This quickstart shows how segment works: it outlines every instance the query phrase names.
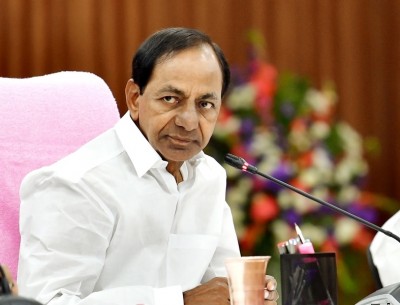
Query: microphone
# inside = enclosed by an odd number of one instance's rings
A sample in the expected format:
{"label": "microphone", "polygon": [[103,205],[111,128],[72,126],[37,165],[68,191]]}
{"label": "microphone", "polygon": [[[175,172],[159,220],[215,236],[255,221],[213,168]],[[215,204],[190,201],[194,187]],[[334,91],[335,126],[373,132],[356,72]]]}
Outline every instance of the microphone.
{"label": "microphone", "polygon": [[368,221],[334,205],[330,203],[318,198],[278,179],[266,174],[262,173],[258,171],[257,167],[249,164],[242,158],[228,153],[225,157],[225,162],[230,165],[240,170],[261,176],[295,192],[309,199],[327,207],[332,209],[353,219],[374,230],[382,233],[394,239],[400,243],[400,237],[391,232],[386,230],[381,227],[374,224]]}

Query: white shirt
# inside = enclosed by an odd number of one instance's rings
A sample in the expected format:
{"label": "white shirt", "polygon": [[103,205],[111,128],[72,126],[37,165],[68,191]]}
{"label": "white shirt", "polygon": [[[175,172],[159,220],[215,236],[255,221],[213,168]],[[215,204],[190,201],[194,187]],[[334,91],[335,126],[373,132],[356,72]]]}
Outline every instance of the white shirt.
{"label": "white shirt", "polygon": [[140,132],[127,113],[114,127],[55,164],[30,173],[23,181],[20,192],[21,200],[20,220],[21,242],[18,276],[19,291],[22,296],[32,297],[45,304],[71,304],[88,305],[183,304],[182,291],[188,290],[216,276],[226,276],[223,258],[230,256],[239,256],[239,249],[230,210],[225,201],[226,175],[222,167],[213,159],[202,152],[182,165],[181,172],[185,180],[177,186],[174,177],[166,171],[167,162],[163,161]]}
{"label": "white shirt", "polygon": [[[374,238],[370,246],[370,250],[375,266],[377,267],[380,279],[383,286],[387,286],[396,283],[400,283],[400,269],[399,265],[400,251],[400,243],[391,237],[379,232]],[[382,227],[387,230],[399,236],[400,236],[400,210],[390,218],[388,220]]]}

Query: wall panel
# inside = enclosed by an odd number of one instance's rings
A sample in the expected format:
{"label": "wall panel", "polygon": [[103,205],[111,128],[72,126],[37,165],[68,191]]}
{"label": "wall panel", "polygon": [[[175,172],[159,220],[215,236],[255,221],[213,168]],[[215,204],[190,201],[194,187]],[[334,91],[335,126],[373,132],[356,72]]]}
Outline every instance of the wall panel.
{"label": "wall panel", "polygon": [[104,78],[111,88],[118,101],[121,113],[125,112],[124,86],[130,75],[131,56],[142,40],[155,30],[169,26],[181,26],[196,27],[206,32],[221,45],[232,65],[242,65],[246,62],[247,50],[246,36],[249,29],[257,28],[264,34],[267,46],[266,55],[281,71],[290,70],[308,76],[317,87],[327,80],[334,80],[339,96],[339,116],[354,125],[363,135],[377,136],[382,146],[381,156],[371,159],[371,174],[369,188],[400,200],[400,161],[400,146],[396,141],[400,123],[400,94],[398,88],[400,82],[399,43],[400,25],[400,1],[352,0],[323,1],[317,0],[247,0],[170,0],[118,0],[67,0],[0,0],[0,76],[11,77],[25,77],[65,70],[81,70],[93,72]]}

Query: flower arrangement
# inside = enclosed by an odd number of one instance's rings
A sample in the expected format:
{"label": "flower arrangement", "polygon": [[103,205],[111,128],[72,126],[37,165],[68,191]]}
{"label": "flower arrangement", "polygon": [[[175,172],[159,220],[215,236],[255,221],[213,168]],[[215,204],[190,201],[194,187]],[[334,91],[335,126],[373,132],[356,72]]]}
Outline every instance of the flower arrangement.
{"label": "flower arrangement", "polygon": [[[364,139],[347,123],[339,120],[336,115],[337,96],[332,84],[327,84],[320,90],[314,89],[306,78],[291,74],[279,74],[275,67],[262,59],[258,52],[253,52],[247,71],[233,74],[233,86],[222,107],[219,121],[216,126],[209,153],[221,160],[229,152],[244,158],[250,163],[256,165],[260,172],[266,173],[328,202],[373,222],[377,221],[378,214],[376,201],[383,201],[382,197],[366,192],[364,188],[368,167],[365,157]],[[311,239],[317,251],[327,251],[336,252],[338,269],[339,285],[347,294],[359,291],[360,285],[359,279],[352,278],[350,274],[357,271],[351,269],[355,259],[359,263],[375,233],[356,222],[330,209],[303,197],[270,181],[254,175],[243,173],[226,165],[228,178],[227,201],[231,207],[240,244],[242,255],[261,255],[277,253],[276,243],[295,237],[294,224],[298,224],[306,237]],[[360,291],[359,300],[368,293]]]}

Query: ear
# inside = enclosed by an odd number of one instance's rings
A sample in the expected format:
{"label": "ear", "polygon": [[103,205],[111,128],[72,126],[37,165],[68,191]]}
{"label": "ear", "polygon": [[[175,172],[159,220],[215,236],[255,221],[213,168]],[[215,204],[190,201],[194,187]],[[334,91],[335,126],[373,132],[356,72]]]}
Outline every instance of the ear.
{"label": "ear", "polygon": [[131,116],[134,121],[138,120],[139,114],[139,101],[140,91],[139,86],[135,83],[134,83],[133,79],[129,79],[126,85],[125,89],[126,103],[129,110]]}

